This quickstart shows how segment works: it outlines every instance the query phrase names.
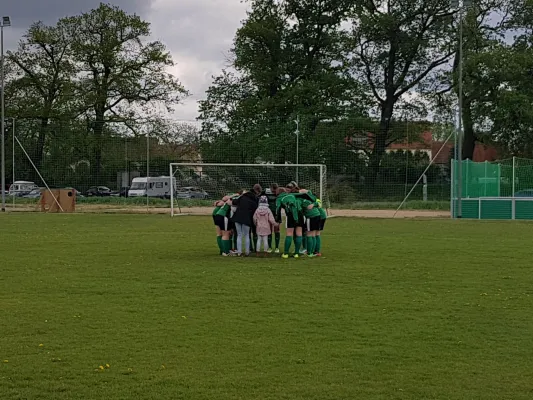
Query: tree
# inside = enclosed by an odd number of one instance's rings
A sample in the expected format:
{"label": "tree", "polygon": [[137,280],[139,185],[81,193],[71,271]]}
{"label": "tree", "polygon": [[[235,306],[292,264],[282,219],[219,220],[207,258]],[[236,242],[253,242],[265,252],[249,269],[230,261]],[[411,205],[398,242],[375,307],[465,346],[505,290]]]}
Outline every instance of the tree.
{"label": "tree", "polygon": [[365,91],[373,97],[378,111],[379,129],[374,135],[374,144],[370,160],[369,183],[374,183],[377,178],[382,158],[388,145],[397,138],[390,138],[390,123],[398,103],[404,95],[415,90],[423,94],[426,81],[433,79],[440,68],[444,68],[455,52],[454,40],[455,36],[452,30],[451,17],[453,15],[448,2],[436,0],[410,0],[399,2],[393,2],[382,0],[359,2],[351,13],[352,29],[346,40],[346,62],[355,78],[364,84]]}
{"label": "tree", "polygon": [[78,16],[61,19],[58,25],[69,32],[69,40],[74,60],[80,68],[78,87],[78,95],[82,102],[81,109],[90,120],[90,129],[94,137],[93,152],[91,159],[91,173],[95,180],[99,178],[102,165],[102,139],[107,123],[122,123],[135,132],[137,122],[157,110],[156,106],[161,105],[170,110],[188,93],[177,79],[167,72],[167,68],[173,65],[172,57],[160,41],[145,42],[144,39],[150,35],[149,24],[136,15],[129,15],[117,7],[101,3],[98,8]]}
{"label": "tree", "polygon": [[[294,141],[296,126],[295,120],[299,117],[301,122],[299,127],[303,146],[312,142],[320,121],[336,120],[366,107],[354,82],[346,73],[344,66],[338,62],[340,58],[340,26],[350,2],[342,0],[296,1],[250,0],[251,10],[236,34],[230,60],[234,72],[227,70],[215,79],[207,94],[207,99],[200,103],[204,150],[209,159],[215,161],[240,162],[270,161],[275,162],[295,161]],[[280,150],[272,153],[272,147]]]}
{"label": "tree", "polygon": [[72,116],[69,111],[69,104],[72,100],[73,88],[73,78],[76,72],[76,68],[70,57],[69,43],[62,27],[47,26],[39,22],[32,25],[24,36],[16,52],[8,52],[7,57],[12,66],[12,73],[9,77],[8,95],[10,111],[17,120],[37,120],[39,124],[37,128],[37,136],[31,149],[31,156],[37,170],[40,170],[44,162],[45,152],[45,147],[51,127],[51,120],[59,121]]}

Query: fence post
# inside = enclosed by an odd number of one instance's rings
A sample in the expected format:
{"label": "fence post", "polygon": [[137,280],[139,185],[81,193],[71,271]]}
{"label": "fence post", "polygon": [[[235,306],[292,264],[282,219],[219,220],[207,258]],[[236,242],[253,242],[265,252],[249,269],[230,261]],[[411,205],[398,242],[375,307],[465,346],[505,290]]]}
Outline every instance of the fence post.
{"label": "fence post", "polygon": [[514,198],[515,194],[515,170],[516,166],[515,159],[517,157],[513,156],[512,173],[512,195]]}
{"label": "fence post", "polygon": [[487,196],[487,172],[488,162],[486,159],[485,164],[485,168],[484,173],[485,171],[484,188],[484,196]]}
{"label": "fence post", "polygon": [[455,183],[456,179],[455,174],[455,168],[454,168],[456,161],[455,157],[451,162],[451,177],[450,198],[450,215],[452,219],[455,219]]}

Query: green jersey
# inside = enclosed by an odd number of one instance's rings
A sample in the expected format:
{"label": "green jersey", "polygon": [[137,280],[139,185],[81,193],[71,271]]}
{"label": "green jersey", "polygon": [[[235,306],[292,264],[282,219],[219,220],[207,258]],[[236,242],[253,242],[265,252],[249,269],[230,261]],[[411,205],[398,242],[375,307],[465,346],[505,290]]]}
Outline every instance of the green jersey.
{"label": "green jersey", "polygon": [[212,213],[212,217],[213,216],[217,215],[218,211],[220,210],[221,206],[216,206],[213,211]]}
{"label": "green jersey", "polygon": [[293,194],[285,193],[281,193],[276,200],[276,217],[277,221],[281,221],[281,209],[285,210],[286,215],[291,215],[295,221],[299,221],[299,216],[300,206],[299,202]]}
{"label": "green jersey", "polygon": [[223,205],[223,206],[219,208],[215,215],[227,217],[229,216],[230,209],[230,205],[226,204]]}
{"label": "green jersey", "polygon": [[327,214],[325,210],[321,207],[319,207],[318,210],[320,214],[320,216],[322,220],[327,219]]}
{"label": "green jersey", "polygon": [[[319,217],[320,215],[316,202],[313,202],[307,199],[302,198],[300,201],[301,209],[303,214],[306,218],[310,218]],[[313,208],[309,209],[308,207],[313,204]]]}

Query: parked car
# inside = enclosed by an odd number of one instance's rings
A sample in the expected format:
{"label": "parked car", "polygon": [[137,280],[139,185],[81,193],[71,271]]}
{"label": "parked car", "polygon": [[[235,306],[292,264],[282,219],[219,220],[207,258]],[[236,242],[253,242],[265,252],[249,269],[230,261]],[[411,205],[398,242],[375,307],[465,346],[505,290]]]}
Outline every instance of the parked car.
{"label": "parked car", "polygon": [[21,196],[20,197],[24,198],[33,199],[37,199],[41,197],[41,189],[33,189],[32,191],[28,193]]}
{"label": "parked car", "polygon": [[176,196],[177,198],[188,199],[207,199],[209,198],[209,194],[205,191],[199,188],[195,187],[183,187],[177,189]]}
{"label": "parked car", "polygon": [[86,193],[87,197],[104,197],[111,196],[112,192],[108,187],[102,186],[95,186],[89,188]]}
{"label": "parked car", "polygon": [[116,197],[128,197],[128,193],[129,187],[123,187],[119,190],[121,191],[113,191],[111,194],[111,196]]}
{"label": "parked car", "polygon": [[34,190],[39,188],[38,187],[34,182],[28,181],[16,181],[10,186],[9,191],[9,195],[13,197],[23,197],[23,196],[28,194]]}
{"label": "parked car", "polygon": [[522,191],[515,192],[514,197],[533,197],[533,189],[526,189],[524,190],[520,190]]}

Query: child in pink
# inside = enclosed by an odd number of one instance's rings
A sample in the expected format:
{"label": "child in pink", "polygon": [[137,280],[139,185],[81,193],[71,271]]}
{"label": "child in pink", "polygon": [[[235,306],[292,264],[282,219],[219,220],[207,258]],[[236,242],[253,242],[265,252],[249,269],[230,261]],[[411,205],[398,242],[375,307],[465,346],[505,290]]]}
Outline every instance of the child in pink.
{"label": "child in pink", "polygon": [[256,227],[256,231],[258,236],[256,247],[256,251],[259,252],[261,248],[261,241],[263,244],[263,250],[268,252],[272,252],[268,245],[268,238],[272,233],[272,227],[277,225],[273,214],[268,205],[268,200],[266,196],[261,196],[259,200],[259,206],[255,212],[253,218],[254,223]]}

